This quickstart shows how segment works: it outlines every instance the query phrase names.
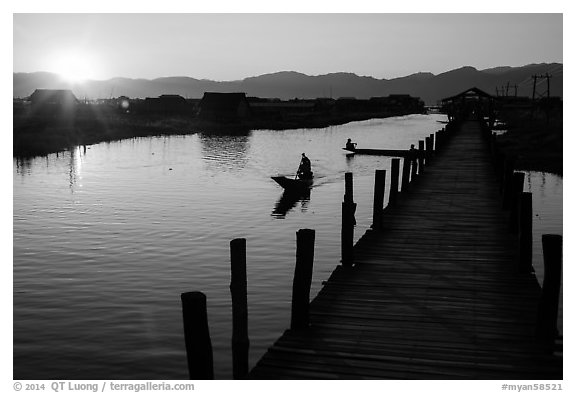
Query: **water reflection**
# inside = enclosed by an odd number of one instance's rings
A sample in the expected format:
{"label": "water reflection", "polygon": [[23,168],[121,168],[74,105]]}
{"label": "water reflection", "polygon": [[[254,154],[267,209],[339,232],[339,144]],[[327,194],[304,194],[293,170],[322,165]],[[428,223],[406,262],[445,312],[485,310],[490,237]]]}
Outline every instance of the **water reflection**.
{"label": "water reflection", "polygon": [[[86,146],[78,146],[66,151],[47,155],[44,157],[14,157],[16,174],[23,176],[32,174],[37,169],[42,167],[47,169],[53,166],[57,168],[62,168],[62,174],[66,173],[68,186],[73,194],[75,189],[82,177],[82,157],[86,155],[87,150]],[[68,159],[65,158],[68,154]]]}
{"label": "water reflection", "polygon": [[[34,158],[30,157],[15,157],[14,160],[15,160],[16,168],[16,173],[20,175],[28,174],[32,173],[31,172],[32,165]],[[47,156],[46,159],[48,159]]]}
{"label": "water reflection", "polygon": [[207,170],[214,173],[227,172],[236,172],[245,168],[248,161],[249,139],[249,134],[243,135],[212,135],[200,134],[199,139],[202,151],[202,158]]}
{"label": "water reflection", "polygon": [[[74,188],[77,184],[81,178],[81,174],[82,162],[81,155],[80,146],[69,151],[70,155],[69,162],[69,185],[71,193],[74,193]],[[84,154],[86,154],[86,151],[84,147]]]}
{"label": "water reflection", "polygon": [[285,190],[280,198],[276,203],[271,215],[276,218],[281,219],[285,218],[286,214],[292,209],[300,202],[302,212],[306,211],[308,207],[310,200],[311,189],[308,189],[302,192],[298,193],[286,191]]}

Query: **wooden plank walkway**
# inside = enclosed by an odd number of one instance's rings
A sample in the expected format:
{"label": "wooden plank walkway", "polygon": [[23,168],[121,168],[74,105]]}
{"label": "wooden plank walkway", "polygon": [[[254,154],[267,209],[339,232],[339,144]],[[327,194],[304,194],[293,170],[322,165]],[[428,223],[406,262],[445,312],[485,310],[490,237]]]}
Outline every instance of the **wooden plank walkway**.
{"label": "wooden plank walkway", "polygon": [[355,246],[355,267],[338,266],[310,306],[311,327],[297,331],[287,330],[268,351],[248,375],[254,379],[562,379],[562,358],[533,339],[540,288],[534,276],[516,273],[516,236],[509,234],[507,214],[501,208],[502,204],[488,149],[481,137],[479,123],[467,122],[449,141],[437,158],[412,185],[409,193],[399,195],[397,207],[383,211],[383,231],[368,231]]}

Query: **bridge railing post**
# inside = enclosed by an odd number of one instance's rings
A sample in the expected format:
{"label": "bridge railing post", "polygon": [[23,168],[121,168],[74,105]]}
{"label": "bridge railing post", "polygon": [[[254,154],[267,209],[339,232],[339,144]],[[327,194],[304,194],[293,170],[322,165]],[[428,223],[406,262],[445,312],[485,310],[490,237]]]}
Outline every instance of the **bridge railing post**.
{"label": "bridge railing post", "polygon": [[496,133],[492,132],[490,136],[490,151],[493,159],[495,158],[497,151],[497,138]]}
{"label": "bridge railing post", "polygon": [[344,201],[347,202],[353,202],[353,173],[349,172],[345,173],[345,188]]}
{"label": "bridge railing post", "polygon": [[248,324],[247,289],[246,260],[246,239],[241,238],[230,241],[231,269],[231,278],[230,287],[232,302],[232,347],[233,379],[241,379],[245,378],[249,370],[249,347]]}
{"label": "bridge railing post", "polygon": [[388,206],[392,207],[396,206],[397,202],[398,194],[399,173],[400,159],[394,157],[391,161],[391,177],[390,186],[389,199]]}
{"label": "bridge railing post", "polygon": [[190,379],[197,380],[209,380],[214,379],[212,346],[209,331],[207,315],[207,311],[206,296],[201,292],[187,292],[181,294],[185,342],[187,357],[188,367]]}
{"label": "bridge railing post", "polygon": [[407,156],[403,158],[402,178],[401,183],[401,191],[402,193],[406,193],[409,189],[410,177],[411,161],[412,161],[411,157]]}
{"label": "bridge railing post", "polygon": [[294,330],[304,329],[308,327],[310,322],[309,317],[310,292],[313,270],[315,231],[310,229],[300,229],[296,234],[297,239],[296,262],[293,283],[292,296],[291,329]]}
{"label": "bridge railing post", "polygon": [[519,249],[518,256],[518,270],[522,273],[529,273],[533,271],[532,262],[532,249],[533,245],[532,224],[532,193],[528,192],[523,192],[519,195],[518,218],[519,226],[518,245]]}
{"label": "bridge railing post", "polygon": [[412,182],[416,179],[418,170],[418,165],[417,152],[414,148],[414,144],[412,144],[410,149],[411,155],[411,165],[412,163],[411,170],[411,182]]}
{"label": "bridge railing post", "polygon": [[557,326],[559,298],[561,283],[562,257],[562,235],[546,234],[542,236],[542,242],[544,261],[544,276],[541,297],[538,309],[538,317],[536,327],[536,335],[539,340],[549,342],[553,342],[558,335]]}
{"label": "bridge railing post", "polygon": [[423,140],[419,140],[418,143],[418,149],[419,153],[418,160],[418,170],[419,170],[418,174],[420,175],[424,173],[424,169],[425,149],[425,143]]}
{"label": "bridge railing post", "polygon": [[442,137],[442,132],[443,131],[439,130],[435,132],[435,148],[436,152],[439,152],[442,148],[442,142],[443,144]]}
{"label": "bridge railing post", "polygon": [[503,193],[503,201],[502,205],[505,210],[509,209],[512,203],[511,199],[513,198],[514,194],[514,183],[513,179],[514,171],[515,159],[513,157],[506,159],[504,168],[503,179],[503,187],[502,185]]}
{"label": "bridge railing post", "polygon": [[373,209],[373,219],[372,228],[375,230],[380,230],[382,227],[382,217],[385,189],[386,170],[376,170],[375,173],[374,198]]}
{"label": "bridge railing post", "polygon": [[514,172],[512,178],[512,195],[510,199],[510,231],[517,234],[519,221],[518,222],[519,202],[519,194],[523,192],[523,187],[525,176],[525,174],[521,172]]}
{"label": "bridge railing post", "polygon": [[344,202],[342,202],[342,217],[341,240],[341,257],[343,266],[352,266],[354,262],[354,252],[353,247],[355,219],[356,203],[353,202],[353,173],[345,173],[345,189]]}

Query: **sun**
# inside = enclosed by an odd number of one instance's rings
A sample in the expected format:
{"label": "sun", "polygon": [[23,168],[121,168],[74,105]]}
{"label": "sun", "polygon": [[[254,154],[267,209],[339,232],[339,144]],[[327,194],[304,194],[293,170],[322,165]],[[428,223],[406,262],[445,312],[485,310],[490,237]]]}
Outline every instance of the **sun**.
{"label": "sun", "polygon": [[94,55],[80,50],[74,50],[65,52],[55,53],[51,56],[49,67],[49,71],[59,74],[63,78],[67,81],[73,83],[79,83],[95,78],[98,72],[97,62]]}

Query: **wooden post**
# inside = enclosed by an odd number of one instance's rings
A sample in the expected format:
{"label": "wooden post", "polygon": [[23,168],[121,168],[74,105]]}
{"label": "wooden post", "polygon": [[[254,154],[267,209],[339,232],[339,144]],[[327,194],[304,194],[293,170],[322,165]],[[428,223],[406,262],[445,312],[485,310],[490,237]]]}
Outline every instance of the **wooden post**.
{"label": "wooden post", "polygon": [[519,226],[519,253],[518,270],[522,273],[528,273],[533,270],[532,265],[532,194],[528,192],[521,192],[519,199],[519,210],[518,214]]}
{"label": "wooden post", "polygon": [[510,209],[510,230],[513,234],[518,232],[518,217],[519,201],[520,195],[523,191],[523,186],[524,182],[525,174],[521,172],[514,172],[512,178],[512,195],[510,201],[511,202]]}
{"label": "wooden post", "polygon": [[353,174],[348,171],[345,175],[345,188],[344,201],[342,204],[342,217],[341,240],[341,244],[342,264],[345,266],[352,266],[354,258],[353,249],[354,225],[356,224],[354,214],[355,216],[356,205],[353,201]]}
{"label": "wooden post", "polygon": [[310,291],[313,269],[315,231],[310,229],[300,229],[296,234],[297,239],[296,262],[292,292],[291,330],[306,329],[309,325],[309,313]]}
{"label": "wooden post", "polygon": [[424,160],[425,152],[424,141],[420,140],[418,143],[419,147],[418,167],[419,171],[419,175],[424,173]]}
{"label": "wooden post", "polygon": [[184,328],[185,341],[189,373],[190,379],[197,380],[203,380],[214,379],[213,364],[213,356],[208,324],[207,314],[206,297],[202,292],[189,292],[181,294]]}
{"label": "wooden post", "polygon": [[354,250],[353,248],[355,219],[354,216],[356,208],[356,203],[350,202],[342,202],[342,217],[341,240],[341,254],[343,266],[348,267],[352,266],[354,262]]}
{"label": "wooden post", "polygon": [[441,150],[442,146],[442,131],[440,130],[435,132],[435,148],[436,152],[439,152]]}
{"label": "wooden post", "polygon": [[558,334],[557,325],[559,297],[561,282],[562,258],[562,235],[546,234],[542,236],[542,241],[544,261],[544,277],[541,296],[538,309],[538,317],[536,329],[537,338],[544,341],[553,342]]}
{"label": "wooden post", "polygon": [[410,166],[411,158],[409,157],[404,157],[403,160],[402,179],[401,190],[403,193],[407,192],[409,188],[410,176]]}
{"label": "wooden post", "polygon": [[388,206],[395,206],[397,202],[399,176],[400,159],[394,157],[391,161],[391,181],[390,188],[389,199]]}
{"label": "wooden post", "polygon": [[374,230],[378,230],[382,228],[382,215],[384,199],[385,191],[385,186],[386,170],[376,170],[375,173],[374,199],[373,208],[373,220],[372,227]]}
{"label": "wooden post", "polygon": [[506,157],[504,153],[500,152],[498,152],[495,162],[496,175],[499,183],[499,191],[502,195],[503,191],[503,183],[505,168]]}
{"label": "wooden post", "polygon": [[347,202],[353,202],[353,173],[349,172],[345,173],[345,188],[344,201]]}
{"label": "wooden post", "polygon": [[246,239],[241,238],[230,241],[231,269],[231,279],[230,288],[232,300],[233,331],[232,336],[233,379],[241,379],[245,378],[249,370],[249,347],[248,324],[247,291],[246,258]]}
{"label": "wooden post", "polygon": [[512,203],[511,200],[513,196],[514,188],[513,178],[514,170],[515,158],[508,158],[505,162],[503,177],[503,187],[502,185],[503,192],[503,196],[502,205],[505,210],[509,209]]}
{"label": "wooden post", "polygon": [[432,134],[430,134],[430,154],[432,157],[435,153],[435,136],[432,132]]}
{"label": "wooden post", "polygon": [[427,166],[429,166],[431,162],[431,150],[430,137],[428,136],[429,137],[425,137],[425,161]]}
{"label": "wooden post", "polygon": [[412,165],[411,172],[411,181],[413,182],[415,179],[417,175],[418,166],[416,152],[418,152],[414,149],[414,145],[412,143],[410,150],[412,154],[411,155],[411,161]]}
{"label": "wooden post", "polygon": [[496,155],[497,149],[497,143],[496,134],[492,132],[491,134],[490,143],[490,149],[493,159]]}

